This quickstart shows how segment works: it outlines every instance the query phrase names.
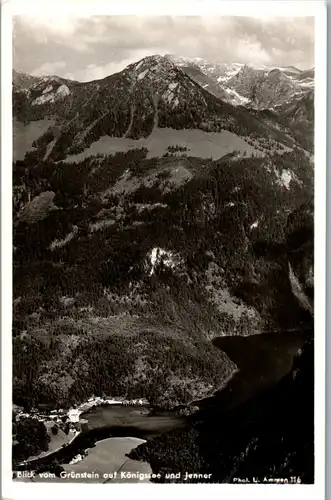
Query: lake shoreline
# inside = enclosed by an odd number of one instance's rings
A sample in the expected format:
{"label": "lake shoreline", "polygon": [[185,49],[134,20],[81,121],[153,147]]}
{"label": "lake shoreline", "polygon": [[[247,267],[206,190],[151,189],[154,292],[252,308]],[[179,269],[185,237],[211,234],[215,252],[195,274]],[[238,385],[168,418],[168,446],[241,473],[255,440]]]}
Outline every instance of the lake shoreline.
{"label": "lake shoreline", "polygon": [[[294,332],[280,332],[276,335],[264,334],[240,338],[231,336],[214,338],[213,344],[224,351],[237,366],[221,389],[216,390],[211,396],[197,400],[183,406],[183,408],[190,408],[197,405],[198,411],[193,414],[201,414],[216,404],[222,412],[226,412],[244,404],[248,400],[261,392],[269,389],[275,385],[290,372],[293,366],[293,360],[309,336],[307,332],[298,331]],[[185,416],[179,415],[179,411],[182,407],[167,411],[152,407],[148,404],[134,407],[125,406],[119,401],[112,403],[104,403],[99,397],[96,402],[92,401],[81,404],[78,408],[74,409],[76,418],[88,419],[89,429],[86,433],[77,435],[69,445],[45,456],[30,461],[29,468],[33,465],[50,467],[55,458],[62,464],[67,463],[84,450],[94,448],[97,442],[113,438],[125,438],[130,436],[134,438],[148,440],[189,422],[192,415]],[[250,384],[246,382],[250,377]]]}

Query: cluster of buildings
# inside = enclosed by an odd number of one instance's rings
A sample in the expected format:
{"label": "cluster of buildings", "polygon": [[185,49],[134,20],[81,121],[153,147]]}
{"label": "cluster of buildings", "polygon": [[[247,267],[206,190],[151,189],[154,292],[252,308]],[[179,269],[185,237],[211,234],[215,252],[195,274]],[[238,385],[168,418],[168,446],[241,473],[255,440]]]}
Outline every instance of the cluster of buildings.
{"label": "cluster of buildings", "polygon": [[83,460],[88,454],[88,449],[80,453],[75,456],[69,463],[70,465],[75,464]]}
{"label": "cluster of buildings", "polygon": [[80,418],[81,414],[86,412],[95,406],[119,404],[123,406],[142,406],[148,404],[147,399],[138,399],[126,400],[122,398],[100,397],[96,397],[92,396],[84,403],[78,406],[75,406],[67,411],[63,409],[52,410],[48,411],[44,410],[32,409],[30,413],[26,413],[20,408],[13,404],[13,409],[15,413],[16,422],[22,418],[34,418],[46,424],[52,422],[62,428],[65,426],[69,426],[69,430],[80,432],[86,432],[88,429],[88,420]]}
{"label": "cluster of buildings", "polygon": [[[137,399],[127,400],[122,398],[98,397],[93,396],[84,403],[69,409],[68,411],[63,409],[50,410],[41,405],[38,409],[33,409],[28,413],[24,412],[22,408],[13,404],[13,410],[15,421],[26,418],[32,418],[44,423],[49,433],[54,426],[63,430],[68,437],[68,442],[61,446],[68,446],[76,437],[82,433],[88,432],[89,426],[88,420],[80,416],[96,406],[107,405],[138,406],[148,405],[147,399]],[[73,459],[72,464],[81,461],[84,457],[82,454]],[[53,450],[45,454],[46,455],[57,452]],[[31,458],[35,459],[36,457]]]}
{"label": "cluster of buildings", "polygon": [[90,398],[89,397],[88,401],[80,405],[69,410],[68,415],[71,421],[79,421],[79,414],[86,412],[95,406],[106,405],[110,405],[119,404],[123,406],[140,406],[147,405],[148,401],[145,398],[128,400],[122,398],[102,397],[94,397],[94,396]]}
{"label": "cluster of buildings", "polygon": [[141,406],[145,404],[148,404],[147,400],[139,399],[135,399],[131,400],[125,400],[121,401],[121,404],[124,406]]}
{"label": "cluster of buildings", "polygon": [[61,424],[68,423],[69,419],[64,409],[57,410],[53,410],[47,413],[36,409],[31,409],[30,413],[26,413],[22,410],[16,407],[15,414],[15,420],[17,421],[23,418],[31,418],[39,420],[41,422],[53,421],[54,423]]}

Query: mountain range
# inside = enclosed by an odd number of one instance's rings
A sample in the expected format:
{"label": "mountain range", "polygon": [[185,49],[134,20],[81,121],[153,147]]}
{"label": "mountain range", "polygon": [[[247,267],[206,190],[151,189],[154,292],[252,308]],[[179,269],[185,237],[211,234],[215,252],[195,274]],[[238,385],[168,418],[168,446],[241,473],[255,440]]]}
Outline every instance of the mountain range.
{"label": "mountain range", "polygon": [[244,65],[239,63],[228,64],[212,63],[200,58],[183,58],[171,55],[167,56],[177,65],[194,78],[195,74],[199,84],[199,72],[210,79],[201,82],[203,86],[213,93],[215,86],[222,89],[223,93],[223,97],[233,104],[238,105],[247,105],[262,109],[266,108],[269,109],[293,98],[299,96],[303,97],[308,91],[314,89],[314,69],[302,71],[294,67],[273,67]]}
{"label": "mountain range", "polygon": [[[71,81],[54,76],[37,78],[14,72],[13,81],[13,113],[16,120],[25,124],[46,119],[51,120],[52,126],[47,128],[44,134],[35,137],[38,157],[48,157],[58,160],[81,152],[105,136],[136,140],[149,137],[158,129],[192,130],[198,129],[204,132],[216,132],[227,131],[243,139],[249,137],[257,141],[257,150],[266,139],[276,147],[290,147],[303,145],[307,150],[312,147],[307,140],[313,120],[313,79],[311,72],[277,69],[265,70],[236,65],[229,67],[208,65],[204,62],[190,61],[167,56],[151,56],[130,65],[121,72],[97,81],[83,83]],[[293,128],[293,121],[286,119],[293,114],[296,124],[300,120],[301,134],[299,138]],[[267,121],[263,115],[264,111],[269,111]],[[262,114],[256,114],[260,109]]]}

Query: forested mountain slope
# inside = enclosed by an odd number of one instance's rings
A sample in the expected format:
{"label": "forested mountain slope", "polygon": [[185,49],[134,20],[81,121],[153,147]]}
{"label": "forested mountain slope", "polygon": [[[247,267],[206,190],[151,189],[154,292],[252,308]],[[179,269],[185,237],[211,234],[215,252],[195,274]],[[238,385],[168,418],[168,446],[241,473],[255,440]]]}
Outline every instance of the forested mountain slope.
{"label": "forested mountain slope", "polygon": [[[169,408],[207,396],[222,386],[235,369],[235,363],[223,352],[213,347],[210,340],[222,335],[247,335],[306,327],[307,315],[292,289],[293,275],[304,281],[305,293],[312,299],[312,271],[306,276],[306,261],[294,249],[290,261],[286,240],[288,217],[301,228],[300,207],[312,201],[314,179],[311,126],[313,98],[310,94],[283,104],[278,111],[262,110],[233,105],[203,87],[205,79],[196,68],[195,77],[168,57],[149,56],[102,80],[82,83],[53,76],[38,78],[14,73],[13,92],[13,115],[24,136],[26,128],[39,123],[42,132],[28,148],[27,154],[13,164],[13,357],[13,401],[28,408],[41,404],[57,407],[83,401],[94,393],[148,398],[151,404]],[[193,154],[180,140],[188,130],[201,133],[208,151],[216,141],[237,139],[226,148],[227,154]],[[105,139],[129,141],[121,151],[78,156]],[[163,154],[153,155],[153,147],[135,147],[138,140],[149,139],[151,146],[159,130],[172,137]]]}

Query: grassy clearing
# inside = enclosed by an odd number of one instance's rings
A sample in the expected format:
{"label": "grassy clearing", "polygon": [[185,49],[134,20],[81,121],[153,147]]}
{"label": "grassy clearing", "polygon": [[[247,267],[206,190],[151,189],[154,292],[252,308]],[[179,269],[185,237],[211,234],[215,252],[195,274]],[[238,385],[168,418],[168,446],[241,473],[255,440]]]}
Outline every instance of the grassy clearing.
{"label": "grassy clearing", "polygon": [[263,156],[262,152],[250,145],[244,140],[237,135],[228,131],[216,132],[206,132],[195,129],[191,129],[177,130],[169,128],[155,128],[148,137],[135,140],[123,137],[119,138],[107,136],[102,137],[83,152],[76,155],[69,156],[65,161],[68,162],[78,162],[89,156],[100,154],[107,155],[139,148],[145,147],[149,150],[147,158],[160,157],[167,153],[169,147],[179,145],[186,148],[188,156],[217,159],[236,150],[250,155],[253,153],[259,156]]}
{"label": "grassy clearing", "polygon": [[42,120],[33,121],[24,126],[23,122],[15,120],[13,122],[13,160],[15,161],[24,159],[26,152],[34,149],[32,146],[33,142],[43,135],[47,130],[51,126],[55,124],[53,120],[44,119]]}

